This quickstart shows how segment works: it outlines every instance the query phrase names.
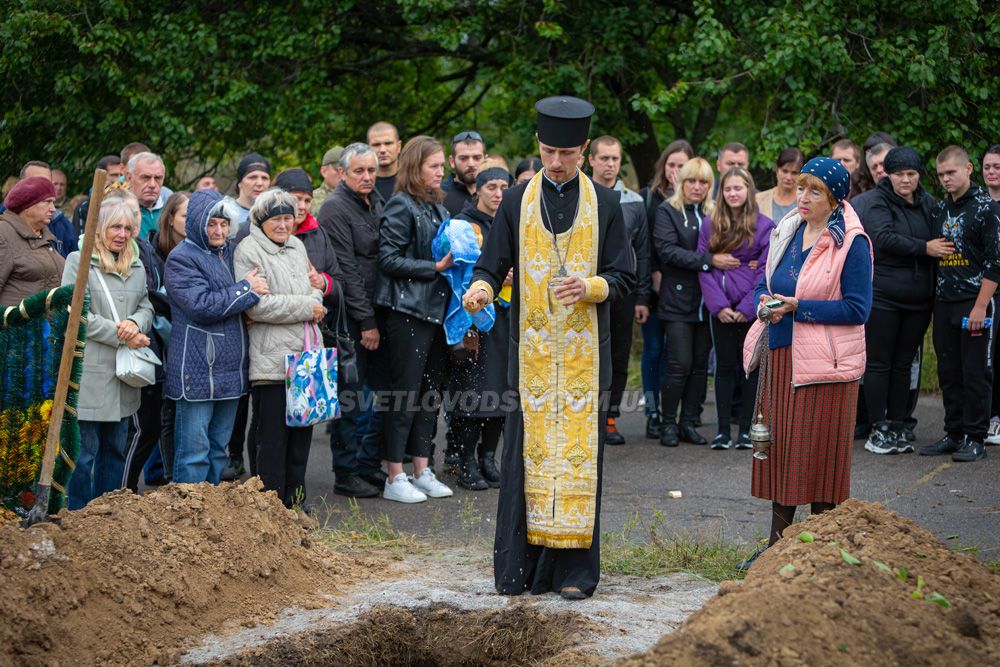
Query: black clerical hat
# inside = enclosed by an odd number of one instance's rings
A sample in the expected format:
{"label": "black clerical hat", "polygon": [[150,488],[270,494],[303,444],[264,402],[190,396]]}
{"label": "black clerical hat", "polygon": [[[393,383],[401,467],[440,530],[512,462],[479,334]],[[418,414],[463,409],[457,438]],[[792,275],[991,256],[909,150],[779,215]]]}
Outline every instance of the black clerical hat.
{"label": "black clerical hat", "polygon": [[538,140],[544,144],[559,148],[571,148],[583,145],[588,138],[591,117],[596,109],[592,104],[582,99],[566,96],[556,96],[542,99],[536,103]]}

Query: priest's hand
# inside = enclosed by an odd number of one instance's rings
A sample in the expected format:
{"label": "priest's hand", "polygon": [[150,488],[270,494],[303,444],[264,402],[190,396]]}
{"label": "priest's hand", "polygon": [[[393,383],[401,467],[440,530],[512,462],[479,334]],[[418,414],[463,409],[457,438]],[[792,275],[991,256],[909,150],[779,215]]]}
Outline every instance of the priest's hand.
{"label": "priest's hand", "polygon": [[582,279],[577,276],[570,276],[562,279],[561,283],[554,287],[553,292],[556,299],[563,305],[568,307],[573,305],[583,299],[586,293],[586,287]]}
{"label": "priest's hand", "polygon": [[470,287],[463,297],[462,301],[464,309],[470,314],[475,314],[482,310],[488,303],[488,295],[485,289],[477,287]]}

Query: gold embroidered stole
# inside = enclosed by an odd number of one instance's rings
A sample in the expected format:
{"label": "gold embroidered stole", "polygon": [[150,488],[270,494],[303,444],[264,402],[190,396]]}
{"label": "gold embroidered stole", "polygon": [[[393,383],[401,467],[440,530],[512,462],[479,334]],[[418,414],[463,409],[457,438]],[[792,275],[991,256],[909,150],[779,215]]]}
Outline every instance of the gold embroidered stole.
{"label": "gold embroidered stole", "polygon": [[[528,543],[555,548],[590,548],[596,517],[599,416],[599,337],[596,304],[581,301],[568,308],[551,297],[549,282],[560,268],[551,233],[542,222],[540,207],[543,174],[539,172],[529,181],[522,201],[519,228],[520,306],[519,383],[524,429],[523,446]],[[598,223],[596,190],[590,180],[581,171],[579,187],[580,202],[573,233],[559,234],[560,253],[565,257],[567,274],[585,279],[598,274]]]}

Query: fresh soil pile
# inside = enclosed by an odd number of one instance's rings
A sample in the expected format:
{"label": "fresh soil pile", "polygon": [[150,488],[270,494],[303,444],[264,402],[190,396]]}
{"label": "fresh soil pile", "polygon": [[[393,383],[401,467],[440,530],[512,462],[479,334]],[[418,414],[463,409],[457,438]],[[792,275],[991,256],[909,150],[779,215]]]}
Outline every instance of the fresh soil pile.
{"label": "fresh soil pile", "polygon": [[258,478],[242,484],[171,485],[140,497],[123,490],[101,497],[79,512],[61,511],[56,523],[40,524],[26,530],[11,522],[0,529],[0,664],[145,664],[173,662],[181,650],[207,632],[218,632],[268,621],[278,610],[293,604],[318,607],[325,601],[321,594],[335,592],[341,583],[354,583],[377,566],[336,553],[313,541],[302,517],[284,507],[273,492],[262,493]]}
{"label": "fresh soil pile", "polygon": [[876,504],[850,500],[838,508],[791,527],[783,539],[759,558],[742,585],[725,581],[717,596],[646,653],[623,661],[619,665],[791,666],[796,665],[1000,665],[1000,578],[968,555],[951,551],[926,530]]}
{"label": "fresh soil pile", "polygon": [[423,608],[380,607],[367,612],[354,624],[336,626],[316,632],[288,637],[210,664],[220,667],[252,666],[257,667],[284,667],[288,665],[310,665],[318,667],[367,667],[374,665],[457,667],[511,667],[533,665],[551,666],[571,664],[579,667],[604,663],[598,656],[578,652],[573,647],[582,643],[582,635],[591,634],[595,624],[573,613],[543,613],[526,605],[514,605],[498,609],[471,611],[443,605],[433,605]]}

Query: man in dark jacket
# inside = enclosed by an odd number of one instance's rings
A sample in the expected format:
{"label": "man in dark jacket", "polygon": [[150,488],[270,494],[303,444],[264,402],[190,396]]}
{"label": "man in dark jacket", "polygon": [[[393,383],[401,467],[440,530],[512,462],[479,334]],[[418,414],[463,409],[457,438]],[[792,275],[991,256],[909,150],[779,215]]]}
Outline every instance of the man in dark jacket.
{"label": "man in dark jacket", "polygon": [[450,165],[454,171],[450,178],[442,182],[441,186],[445,193],[444,205],[452,216],[456,215],[462,210],[466,203],[474,198],[476,190],[475,184],[477,171],[479,167],[487,157],[484,140],[477,131],[463,131],[453,137],[452,142],[452,154],[449,158]]}
{"label": "man in dark jacket", "polygon": [[622,144],[614,137],[602,136],[593,140],[590,147],[589,159],[594,182],[619,192],[621,196],[621,206],[627,234],[629,238],[635,265],[637,289],[623,298],[613,301],[610,308],[612,371],[612,378],[609,398],[606,445],[620,445],[625,443],[624,437],[617,431],[615,420],[620,414],[620,405],[627,380],[628,362],[632,343],[633,319],[641,325],[648,319],[651,288],[649,264],[649,234],[644,200],[636,193],[626,188],[619,177],[622,160]]}
{"label": "man in dark jacket", "polygon": [[937,156],[937,171],[940,182],[948,195],[932,209],[932,225],[935,233],[954,244],[955,252],[939,260],[933,321],[933,340],[938,359],[938,372],[945,410],[945,436],[939,442],[921,449],[920,455],[952,455],[952,460],[959,462],[977,461],[986,456],[984,441],[989,429],[993,360],[991,353],[997,323],[986,321],[996,317],[994,295],[1000,279],[1000,208],[979,185],[971,182],[973,167],[965,150],[951,145]]}
{"label": "man in dark jacket", "polygon": [[343,289],[349,333],[356,342],[359,381],[355,384],[341,383],[342,417],[335,423],[330,444],[336,460],[347,462],[353,455],[356,474],[376,491],[385,485],[385,474],[381,468],[380,418],[377,412],[366,429],[362,428],[367,410],[364,387],[375,388],[379,386],[381,332],[374,305],[374,291],[378,273],[379,229],[383,201],[375,187],[378,165],[377,154],[368,144],[354,143],[345,148],[340,159],[342,181],[328,196],[319,211],[319,226],[328,236],[337,255],[343,277]]}

